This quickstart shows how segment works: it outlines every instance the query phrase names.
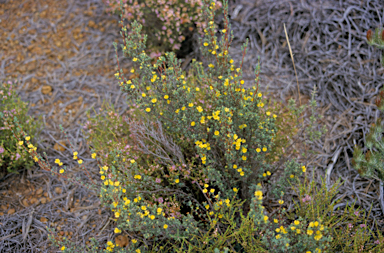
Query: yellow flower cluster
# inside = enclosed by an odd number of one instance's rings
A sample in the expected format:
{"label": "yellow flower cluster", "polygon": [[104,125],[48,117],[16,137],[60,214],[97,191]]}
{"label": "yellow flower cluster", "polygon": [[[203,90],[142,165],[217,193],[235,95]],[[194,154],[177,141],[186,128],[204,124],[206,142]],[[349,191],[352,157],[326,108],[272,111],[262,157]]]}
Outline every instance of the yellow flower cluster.
{"label": "yellow flower cluster", "polygon": [[108,247],[105,249],[111,252],[114,250],[112,249],[116,246],[112,243],[114,242],[108,241],[107,243]]}

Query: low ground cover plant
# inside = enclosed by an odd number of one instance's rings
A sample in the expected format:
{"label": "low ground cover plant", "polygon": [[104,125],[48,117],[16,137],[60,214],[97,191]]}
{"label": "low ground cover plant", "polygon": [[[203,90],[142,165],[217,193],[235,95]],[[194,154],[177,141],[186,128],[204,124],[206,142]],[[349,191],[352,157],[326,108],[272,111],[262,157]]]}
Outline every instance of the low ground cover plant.
{"label": "low ground cover plant", "polygon": [[[190,0],[186,1],[182,0],[157,1],[151,0],[141,1],[125,0],[102,0],[107,5],[106,12],[122,15],[129,21],[136,20],[140,21],[144,33],[148,35],[147,42],[147,54],[152,58],[158,57],[169,51],[179,50],[182,42],[186,39],[187,34],[190,34],[197,28],[206,28],[206,23],[202,16],[198,15],[202,9],[203,1],[199,0]],[[221,1],[214,1],[213,10],[219,12],[222,6]],[[131,23],[125,25],[129,29],[133,28]],[[197,29],[197,31],[202,34],[201,29]]]}
{"label": "low ground cover plant", "polygon": [[[100,170],[100,182],[93,182],[92,188],[100,193],[101,203],[111,209],[116,226],[114,233],[129,235],[130,242],[124,249],[112,241],[102,246],[94,239],[90,245],[81,247],[66,239],[61,242],[54,239],[55,230],[50,230],[50,240],[64,252],[330,252],[341,250],[347,252],[382,251],[382,235],[373,233],[366,225],[367,212],[350,206],[344,209],[335,209],[338,183],[327,192],[325,184],[316,185],[314,178],[308,178],[306,164],[299,164],[295,159],[285,162],[280,169],[271,165],[281,148],[276,148],[278,138],[277,133],[295,133],[295,126],[288,131],[283,127],[291,125],[278,120],[278,107],[268,107],[258,86],[259,64],[255,71],[255,85],[247,90],[243,88],[242,64],[237,68],[228,54],[230,26],[227,15],[228,1],[224,2],[225,27],[220,31],[223,35],[221,41],[217,42],[212,1],[204,1],[203,16],[207,17],[208,25],[204,31],[205,36],[200,42],[205,63],[194,61],[189,76],[181,71],[180,64],[173,53],[167,53],[152,65],[151,58],[145,52],[146,36],[141,35],[141,26],[136,22],[132,23],[133,32],[129,36],[123,28],[124,43],[122,47],[125,54],[133,60],[134,66],[130,72],[139,74],[132,79],[126,79],[121,68],[116,75],[122,90],[127,92],[131,109],[122,119],[111,106],[86,124],[83,129],[92,148],[92,158],[97,159]],[[286,193],[293,189],[297,197],[293,208],[288,208]],[[50,168],[32,147],[29,151],[42,167]],[[266,212],[266,197],[272,195],[268,200],[279,205],[274,212]],[[58,168],[51,169],[58,175],[66,177],[66,169],[58,159]],[[301,107],[286,111],[294,122],[302,111]],[[82,161],[74,150],[73,157],[81,165]],[[23,133],[23,137],[29,145],[29,136]],[[282,138],[279,145],[287,145]],[[312,140],[318,138],[316,134],[311,136]],[[274,189],[271,195],[266,189]],[[245,56],[247,44],[243,48]],[[313,96],[312,105],[316,106]]]}
{"label": "low ground cover plant", "polygon": [[[374,178],[383,181],[384,179],[384,145],[382,134],[384,131],[384,126],[382,117],[379,117],[376,122],[372,124],[372,128],[369,133],[366,140],[366,146],[368,149],[364,156],[362,150],[359,146],[355,146],[354,150],[352,163],[354,167],[359,173],[362,177]],[[373,33],[371,29],[367,33],[367,40],[368,44],[379,48],[380,49],[384,49],[384,29],[376,28],[375,33]],[[376,105],[381,112],[384,112],[384,86],[378,95],[376,101]],[[380,60],[384,66],[383,58],[381,56]]]}
{"label": "low ground cover plant", "polygon": [[[15,91],[16,83],[18,81],[7,80],[1,83],[0,92],[0,178],[9,173],[18,173],[19,170],[31,168],[34,164],[34,162],[30,156],[29,152],[23,148],[24,142],[17,141],[17,139],[21,139],[22,135],[18,131],[13,132],[11,129],[16,128],[13,120],[15,116],[21,123],[21,128],[24,129],[33,140],[33,143],[36,143],[36,140],[42,128],[41,120],[35,120],[30,116],[27,115],[28,107],[27,103],[20,100]],[[18,138],[13,135],[16,134]]]}

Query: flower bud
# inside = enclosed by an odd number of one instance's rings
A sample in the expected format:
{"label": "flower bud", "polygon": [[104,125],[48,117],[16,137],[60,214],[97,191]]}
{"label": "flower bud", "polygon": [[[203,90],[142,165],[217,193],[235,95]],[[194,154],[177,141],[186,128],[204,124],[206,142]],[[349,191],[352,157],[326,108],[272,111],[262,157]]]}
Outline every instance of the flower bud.
{"label": "flower bud", "polygon": [[384,30],[383,28],[381,35],[381,40],[384,41]]}
{"label": "flower bud", "polygon": [[368,42],[371,42],[372,40],[373,33],[371,29],[367,31],[367,35],[366,35]]}

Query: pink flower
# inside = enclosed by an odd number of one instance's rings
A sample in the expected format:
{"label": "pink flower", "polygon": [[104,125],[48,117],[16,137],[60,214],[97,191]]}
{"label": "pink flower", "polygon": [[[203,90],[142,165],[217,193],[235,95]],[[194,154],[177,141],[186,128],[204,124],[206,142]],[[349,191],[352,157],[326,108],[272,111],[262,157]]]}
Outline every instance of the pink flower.
{"label": "pink flower", "polygon": [[2,147],[0,147],[0,153],[1,155],[4,151],[4,148]]}
{"label": "pink flower", "polygon": [[360,212],[356,211],[353,213],[358,217],[359,217],[359,213]]}
{"label": "pink flower", "polygon": [[354,226],[350,223],[349,222],[348,226],[351,230],[353,227]]}
{"label": "pink flower", "polygon": [[163,198],[161,196],[158,200],[159,203],[163,203]]}
{"label": "pink flower", "polygon": [[156,183],[161,183],[161,179],[160,178],[156,178]]}
{"label": "pink flower", "polygon": [[306,195],[302,200],[303,204],[304,203],[311,201],[311,197],[308,195]]}
{"label": "pink flower", "polygon": [[367,226],[365,224],[361,224],[360,227],[363,228]]}
{"label": "pink flower", "polygon": [[19,153],[17,153],[16,156],[16,160],[17,160],[21,157]]}
{"label": "pink flower", "polygon": [[380,244],[380,240],[377,240],[373,243],[377,244]]}

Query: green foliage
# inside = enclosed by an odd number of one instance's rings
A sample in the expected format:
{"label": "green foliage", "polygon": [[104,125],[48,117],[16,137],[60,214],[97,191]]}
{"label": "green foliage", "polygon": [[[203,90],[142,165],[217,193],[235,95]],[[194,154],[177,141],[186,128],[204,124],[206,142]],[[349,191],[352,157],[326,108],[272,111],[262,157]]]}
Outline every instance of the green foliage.
{"label": "green foliage", "polygon": [[[34,163],[27,150],[23,136],[14,128],[21,127],[32,139],[40,133],[41,127],[41,120],[34,121],[33,118],[27,115],[28,108],[26,103],[20,100],[15,91],[13,85],[12,81],[3,82],[0,88],[0,135],[0,177],[4,176],[7,173],[18,173],[17,171],[24,168],[28,169],[34,165]],[[21,125],[17,126],[17,122],[21,122]],[[23,141],[20,146],[19,141]]]}
{"label": "green foliage", "polygon": [[[368,150],[364,156],[361,148],[355,145],[353,155],[352,164],[354,168],[358,171],[361,176],[370,178],[374,178],[378,180],[384,180],[384,144],[382,136],[384,132],[384,124],[382,123],[383,119],[380,116],[374,125],[373,123],[372,127],[366,139],[366,146]],[[367,41],[369,45],[373,45],[382,49],[384,49],[384,30],[377,28],[374,35],[370,29],[367,33]],[[376,105],[381,112],[384,112],[384,89],[383,87],[376,101]]]}
{"label": "green foliage", "polygon": [[292,187],[295,191],[298,197],[298,202],[295,201],[293,209],[287,212],[287,219],[292,220],[298,217],[304,217],[308,220],[317,220],[327,228],[330,240],[327,246],[327,252],[362,252],[358,250],[364,249],[364,252],[368,252],[368,250],[375,250],[371,252],[378,252],[383,249],[383,245],[376,246],[373,242],[374,238],[381,240],[382,237],[380,233],[376,236],[374,232],[367,227],[367,219],[369,215],[362,210],[356,209],[353,203],[346,206],[343,211],[339,206],[335,211],[335,206],[341,202],[341,198],[335,199],[341,184],[339,180],[328,190],[324,178],[319,188],[314,180],[310,182],[305,176],[304,182],[298,181],[296,186]]}
{"label": "green foliage", "polygon": [[[384,29],[380,28],[376,28],[374,34],[371,29],[367,31],[367,43],[372,46],[374,46],[380,49],[384,49]],[[384,55],[380,57],[380,61],[383,67],[384,67],[384,63],[383,59]]]}
{"label": "green foliage", "polygon": [[[164,1],[149,0],[129,1],[125,0],[115,1],[110,1],[102,0],[108,7],[105,11],[117,14],[130,21],[134,20],[140,22],[143,27],[143,32],[148,35],[147,46],[149,57],[159,56],[168,51],[172,51],[180,49],[182,43],[186,38],[185,36],[195,30],[194,23],[199,28],[198,31],[203,36],[201,29],[206,27],[205,21],[200,14],[203,5],[202,1],[197,1],[193,0],[189,1],[172,0]],[[213,9],[218,11],[222,5],[220,1],[217,1]],[[131,21],[126,27],[131,30],[132,26]]]}
{"label": "green foliage", "polygon": [[[363,226],[346,232],[345,224],[359,225],[367,221],[352,207],[347,207],[342,215],[333,211],[337,185],[327,192],[324,182],[319,190],[313,182],[308,184],[307,177],[301,184],[301,176],[307,169],[293,160],[285,163],[283,173],[275,185],[270,185],[269,176],[274,174],[271,164],[281,147],[274,149],[276,144],[287,144],[276,133],[295,133],[295,126],[283,130],[285,120],[278,122],[276,107],[266,109],[267,102],[258,90],[259,64],[255,71],[255,84],[249,91],[242,88],[243,83],[241,66],[237,69],[228,55],[230,27],[226,16],[221,43],[217,42],[213,13],[213,1],[204,1],[203,17],[208,17],[208,26],[205,31],[206,37],[200,41],[203,55],[208,66],[194,60],[188,76],[180,70],[180,64],[173,53],[167,53],[153,65],[149,56],[145,53],[147,36],[140,35],[142,26],[135,21],[132,25],[132,33],[128,36],[126,27],[122,29],[124,39],[123,52],[135,62],[130,73],[138,73],[130,80],[125,78],[121,69],[116,74],[122,90],[128,93],[128,102],[132,109],[128,113],[130,118],[122,121],[113,108],[107,108],[107,120],[100,115],[87,123],[88,139],[93,151],[101,155],[100,176],[102,181],[100,196],[102,204],[110,208],[114,215],[113,219],[116,224],[115,233],[126,232],[132,238],[125,250],[109,241],[103,250],[95,240],[90,245],[77,250],[69,240],[59,244],[51,235],[51,240],[65,252],[263,252],[322,252],[332,249],[348,249],[352,244],[354,248],[365,246],[377,251],[369,240],[373,235]],[[261,185],[269,185],[276,197],[280,196],[278,211],[267,216],[263,201],[263,189]],[[301,200],[305,194],[305,201],[296,203],[294,208],[288,212],[284,207],[284,192],[291,187],[296,189]],[[295,109],[291,103],[288,112],[290,123],[297,121],[305,106]],[[323,132],[314,132],[312,124],[307,130],[311,141],[318,139]],[[313,92],[312,101],[313,115],[315,105]],[[226,0],[224,6],[224,15],[228,8]],[[315,122],[314,115],[310,123]],[[245,55],[247,43],[244,47]]]}

